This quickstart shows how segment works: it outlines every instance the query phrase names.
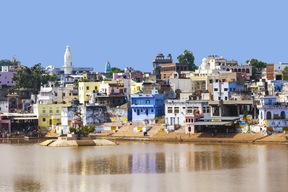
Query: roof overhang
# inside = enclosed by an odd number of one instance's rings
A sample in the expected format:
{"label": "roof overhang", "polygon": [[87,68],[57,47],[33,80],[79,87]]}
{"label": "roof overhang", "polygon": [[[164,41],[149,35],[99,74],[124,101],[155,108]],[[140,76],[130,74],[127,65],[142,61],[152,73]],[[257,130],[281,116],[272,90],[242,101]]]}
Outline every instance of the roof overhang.
{"label": "roof overhang", "polygon": [[214,126],[220,126],[223,125],[221,126],[231,124],[231,122],[212,122],[208,121],[210,122],[204,121],[200,121],[192,123],[192,125],[197,126],[201,125]]}

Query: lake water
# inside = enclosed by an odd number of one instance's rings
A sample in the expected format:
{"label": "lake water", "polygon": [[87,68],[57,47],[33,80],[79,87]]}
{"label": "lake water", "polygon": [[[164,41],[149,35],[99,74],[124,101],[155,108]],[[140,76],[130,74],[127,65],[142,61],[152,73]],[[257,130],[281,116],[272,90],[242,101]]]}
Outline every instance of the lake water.
{"label": "lake water", "polygon": [[288,191],[288,145],[229,144],[169,143],[121,142],[118,146],[100,147],[56,148],[39,146],[39,143],[23,143],[19,140],[11,141],[0,140],[0,191],[8,192],[13,191],[82,191],[127,192],[131,191],[139,192],[143,191],[156,192],[184,192],[188,191],[207,192],[217,191],[226,192],[240,192],[249,191],[266,192]]}

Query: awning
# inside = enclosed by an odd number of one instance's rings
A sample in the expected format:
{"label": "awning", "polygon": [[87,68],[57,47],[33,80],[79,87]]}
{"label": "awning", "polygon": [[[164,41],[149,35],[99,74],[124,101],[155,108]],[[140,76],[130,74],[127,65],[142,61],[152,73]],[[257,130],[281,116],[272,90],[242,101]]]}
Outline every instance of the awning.
{"label": "awning", "polygon": [[202,125],[213,126],[217,126],[231,124],[231,122],[222,122],[224,121],[220,122],[216,122],[204,121],[200,121],[192,123],[192,125]]}

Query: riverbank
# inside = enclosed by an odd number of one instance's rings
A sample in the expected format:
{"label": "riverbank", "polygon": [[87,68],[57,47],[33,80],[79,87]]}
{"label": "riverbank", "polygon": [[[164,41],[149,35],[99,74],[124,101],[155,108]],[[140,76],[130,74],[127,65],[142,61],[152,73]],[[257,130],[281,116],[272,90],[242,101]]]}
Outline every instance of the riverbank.
{"label": "riverbank", "polygon": [[104,131],[100,133],[89,134],[89,138],[104,138],[110,140],[129,140],[131,141],[136,140],[151,141],[174,142],[213,142],[234,143],[271,143],[288,144],[288,134],[284,133],[274,133],[271,135],[265,135],[258,133],[219,133],[212,135],[209,133],[203,133],[184,134],[184,128],[181,128],[173,132],[168,133],[163,131],[163,126],[153,126],[148,132],[146,136],[141,132],[135,132],[132,127],[125,127],[118,130],[117,132],[113,131]]}

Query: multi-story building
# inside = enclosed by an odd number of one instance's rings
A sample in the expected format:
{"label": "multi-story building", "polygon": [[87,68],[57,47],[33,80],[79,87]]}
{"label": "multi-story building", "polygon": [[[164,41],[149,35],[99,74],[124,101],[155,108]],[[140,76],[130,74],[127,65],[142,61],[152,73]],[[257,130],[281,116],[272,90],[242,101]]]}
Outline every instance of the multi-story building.
{"label": "multi-story building", "polygon": [[89,102],[89,97],[86,96],[89,96],[92,92],[93,94],[93,90],[95,92],[99,92],[100,88],[100,86],[101,82],[79,82],[78,85],[78,92],[79,102],[83,104]]}
{"label": "multi-story building", "polygon": [[210,116],[210,108],[208,104],[208,100],[200,100],[196,99],[198,100],[185,100],[187,101],[179,100],[167,100],[165,103],[165,121],[166,127],[168,131],[172,131],[181,126],[185,126],[185,132],[187,133],[192,131],[187,128],[191,127],[191,124],[197,121],[201,118]]}
{"label": "multi-story building", "polygon": [[[38,111],[36,111],[36,113],[38,117],[38,126],[40,127],[44,127],[49,128],[47,127],[56,128],[57,124],[61,124],[61,115],[62,109],[63,107],[67,107],[71,105],[71,103],[67,104],[39,104],[38,102]],[[34,112],[35,114],[35,111]]]}
{"label": "multi-story building", "polygon": [[73,89],[73,86],[61,87],[54,87],[52,83],[50,83],[50,84],[42,86],[37,97],[37,103],[42,104],[52,104],[63,103],[63,104],[71,102],[73,98],[78,97],[77,91]]}
{"label": "multi-story building", "polygon": [[166,63],[164,64],[160,64],[160,80],[167,80],[172,77],[171,76],[172,74],[176,75],[175,72],[179,73],[178,74],[178,75],[183,71],[189,71],[188,64],[186,63]]}
{"label": "multi-story building", "polygon": [[155,80],[159,80],[161,79],[160,66],[162,64],[174,63],[173,62],[173,60],[171,54],[168,54],[167,58],[166,59],[162,53],[159,53],[153,61],[153,75],[155,75]]}
{"label": "multi-story building", "polygon": [[247,112],[253,115],[255,119],[256,117],[256,107],[254,98],[251,93],[251,92],[245,90],[243,84],[241,84],[234,82],[217,82],[213,83],[213,99],[209,101],[209,104],[211,108],[211,116],[237,116],[245,114]]}
{"label": "multi-story building", "polygon": [[159,91],[154,88],[151,93],[152,94],[135,94],[131,95],[131,101],[132,117],[132,121],[135,122],[141,122],[145,120],[149,120],[153,119],[158,116],[164,115],[164,98],[163,94],[159,94],[158,92]]}
{"label": "multi-story building", "polygon": [[259,111],[258,120],[259,118],[259,125],[264,132],[265,130],[273,132],[277,132],[288,131],[288,107],[286,103],[282,103],[278,102],[276,96],[268,96],[264,97],[260,97],[260,103],[257,107]]}

